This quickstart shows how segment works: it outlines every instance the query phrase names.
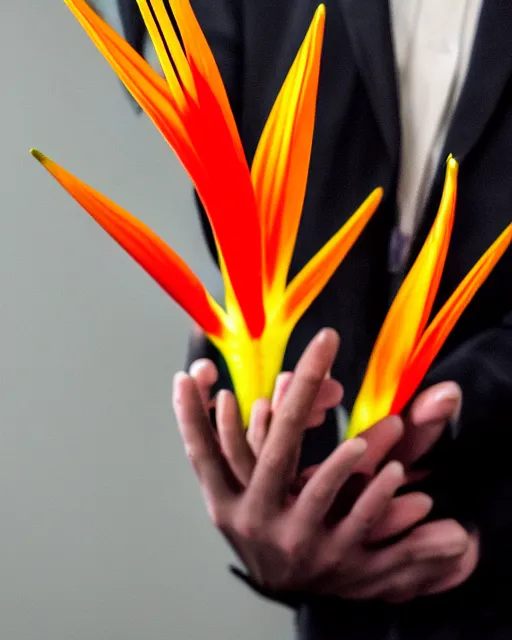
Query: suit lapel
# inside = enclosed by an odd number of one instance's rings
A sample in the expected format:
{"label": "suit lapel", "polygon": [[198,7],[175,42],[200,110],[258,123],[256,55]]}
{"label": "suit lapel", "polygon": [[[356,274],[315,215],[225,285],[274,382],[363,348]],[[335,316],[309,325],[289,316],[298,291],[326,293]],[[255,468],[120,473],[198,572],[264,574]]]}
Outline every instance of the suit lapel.
{"label": "suit lapel", "polygon": [[482,8],[467,77],[448,133],[443,156],[451,153],[461,163],[480,138],[498,103],[512,70],[512,2],[508,0],[483,0]]}
{"label": "suit lapel", "polygon": [[388,0],[338,0],[342,8],[355,58],[391,159],[396,162],[398,157],[400,138],[400,126],[395,61],[391,30]]}
{"label": "suit lapel", "polygon": [[445,172],[445,160],[450,153],[463,165],[464,160],[482,136],[497,106],[512,72],[512,0],[483,0],[482,8],[466,80],[453,117],[421,224],[415,237],[408,264],[409,269],[425,239],[436,215]]}

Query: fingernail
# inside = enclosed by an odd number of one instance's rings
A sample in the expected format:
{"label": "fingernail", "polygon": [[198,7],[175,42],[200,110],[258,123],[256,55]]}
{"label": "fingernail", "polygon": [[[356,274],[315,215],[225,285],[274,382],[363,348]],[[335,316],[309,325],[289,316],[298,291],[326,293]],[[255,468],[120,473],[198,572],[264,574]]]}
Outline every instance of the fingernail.
{"label": "fingernail", "polygon": [[397,461],[393,461],[388,464],[388,473],[393,477],[394,477],[398,478],[403,476],[404,473],[404,469],[403,465],[399,462]]}
{"label": "fingernail", "polygon": [[463,400],[462,394],[461,393],[458,397],[454,411],[453,410],[451,421],[456,424],[459,420],[461,415]]}
{"label": "fingernail", "polygon": [[455,401],[459,399],[460,395],[460,390],[458,386],[454,383],[445,383],[440,385],[436,392],[433,399],[437,402],[450,401]]}
{"label": "fingernail", "polygon": [[415,500],[418,506],[423,508],[424,510],[428,512],[432,509],[434,502],[432,498],[430,496],[426,495],[418,495]]}
{"label": "fingernail", "polygon": [[206,360],[202,359],[203,360],[197,360],[193,362],[189,369],[189,373],[191,376],[195,376],[203,369],[204,369],[207,363]]}
{"label": "fingernail", "polygon": [[391,415],[386,418],[386,419],[391,425],[394,429],[396,433],[397,436],[402,434],[404,429],[403,424],[402,418],[399,416],[395,415]]}
{"label": "fingernail", "polygon": [[222,417],[227,406],[227,399],[228,393],[225,389],[220,389],[216,396],[216,414],[218,420],[222,420]]}
{"label": "fingernail", "polygon": [[181,397],[180,383],[187,379],[188,377],[186,373],[181,370],[174,375],[173,380],[173,397],[175,401],[179,402]]}
{"label": "fingernail", "polygon": [[278,375],[275,382],[275,386],[274,388],[276,389],[283,385],[287,378],[289,374],[285,373],[287,372],[282,372],[278,374]]}
{"label": "fingernail", "polygon": [[359,456],[359,457],[363,455],[367,448],[367,442],[362,438],[357,437],[352,440],[353,444],[354,454],[354,456]]}
{"label": "fingernail", "polygon": [[448,403],[455,405],[452,412],[452,420],[459,420],[462,402],[462,394],[460,388],[455,383],[445,385],[436,392],[434,399],[435,403],[441,404]]}
{"label": "fingernail", "polygon": [[322,344],[326,342],[328,342],[331,337],[338,338],[338,334],[334,329],[330,328],[323,328],[317,335],[315,339],[317,343]]}
{"label": "fingernail", "polygon": [[321,344],[325,343],[328,338],[329,334],[329,330],[327,329],[323,329],[317,334],[316,338],[316,342],[320,344]]}

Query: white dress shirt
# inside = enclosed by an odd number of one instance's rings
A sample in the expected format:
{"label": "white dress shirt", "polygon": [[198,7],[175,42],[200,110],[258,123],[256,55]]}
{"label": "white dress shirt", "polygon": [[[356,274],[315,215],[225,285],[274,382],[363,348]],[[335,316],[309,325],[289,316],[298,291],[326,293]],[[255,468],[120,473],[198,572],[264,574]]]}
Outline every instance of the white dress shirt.
{"label": "white dress shirt", "polygon": [[401,129],[401,153],[397,199],[399,212],[399,229],[404,240],[401,261],[405,260],[410,239],[414,232],[421,217],[435,172],[439,162],[447,131],[456,107],[467,73],[482,4],[482,0],[390,0],[391,20],[398,80]]}

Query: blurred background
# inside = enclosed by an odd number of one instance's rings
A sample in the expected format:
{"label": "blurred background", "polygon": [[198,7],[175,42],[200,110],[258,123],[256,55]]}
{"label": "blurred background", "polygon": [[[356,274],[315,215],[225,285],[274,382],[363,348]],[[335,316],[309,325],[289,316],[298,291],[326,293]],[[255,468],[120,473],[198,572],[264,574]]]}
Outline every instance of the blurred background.
{"label": "blurred background", "polygon": [[27,152],[33,145],[148,223],[184,257],[207,283],[215,287],[215,275],[201,237],[187,178],[167,146],[146,118],[137,116],[113,73],[60,0],[22,0],[2,3],[0,27],[1,66],[0,243],[0,366],[0,639],[5,640],[118,640],[210,639],[285,640],[292,637],[292,616],[283,608],[261,601],[227,573],[231,552],[208,522],[198,487],[184,455],[170,407],[171,379],[185,359],[188,318],[149,278],[66,194]]}

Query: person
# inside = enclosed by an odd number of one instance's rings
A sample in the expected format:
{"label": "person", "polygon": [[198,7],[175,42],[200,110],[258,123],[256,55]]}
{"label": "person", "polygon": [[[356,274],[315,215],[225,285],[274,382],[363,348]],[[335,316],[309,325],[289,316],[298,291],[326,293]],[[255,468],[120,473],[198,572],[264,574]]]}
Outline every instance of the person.
{"label": "person", "polygon": [[[512,219],[512,4],[495,0],[325,0],[327,17],[308,190],[291,271],[292,277],[349,217],[355,208],[376,185],[386,193],[377,213],[325,289],[296,327],[285,356],[284,370],[272,405],[256,403],[247,440],[241,433],[235,404],[220,356],[201,336],[194,335],[190,372],[175,376],[174,405],[187,450],[204,492],[209,513],[248,570],[235,572],[260,594],[297,608],[297,635],[305,640],[512,638],[512,615],[508,601],[512,574],[512,468],[509,461],[512,406],[512,254],[508,251],[463,315],[424,381],[423,389],[401,417],[388,417],[359,438],[339,444],[340,379],[344,388],[343,406],[350,411],[379,329],[396,290],[425,239],[440,201],[446,158],[451,152],[460,164],[457,210],[451,245],[434,309],[435,313],[480,256]],[[318,0],[191,0],[221,72],[250,163],[266,119],[317,6]],[[118,2],[127,39],[141,52],[148,41],[134,0]],[[215,403],[216,438],[209,415],[212,394],[221,388]],[[213,257],[216,249],[204,215],[198,207]]]}

